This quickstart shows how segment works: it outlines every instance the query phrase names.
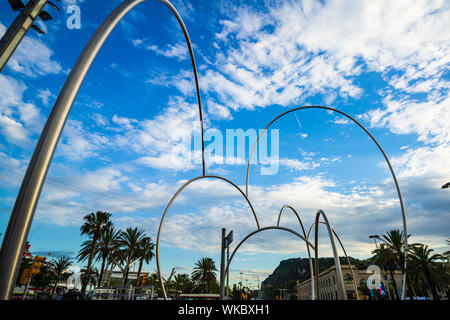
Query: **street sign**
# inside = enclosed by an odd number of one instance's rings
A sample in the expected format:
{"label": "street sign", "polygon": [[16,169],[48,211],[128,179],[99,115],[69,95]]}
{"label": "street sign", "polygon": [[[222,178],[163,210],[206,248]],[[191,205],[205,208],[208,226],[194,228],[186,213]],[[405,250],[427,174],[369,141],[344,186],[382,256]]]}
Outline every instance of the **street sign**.
{"label": "street sign", "polygon": [[232,243],[233,239],[233,231],[230,231],[230,232],[227,236],[224,241],[224,247],[226,248]]}

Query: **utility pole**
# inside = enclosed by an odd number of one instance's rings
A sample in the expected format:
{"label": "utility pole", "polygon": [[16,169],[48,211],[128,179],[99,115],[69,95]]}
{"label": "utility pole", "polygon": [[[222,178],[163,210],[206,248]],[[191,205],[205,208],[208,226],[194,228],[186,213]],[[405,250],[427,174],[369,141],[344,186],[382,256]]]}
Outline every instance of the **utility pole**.
{"label": "utility pole", "polygon": [[38,16],[44,21],[52,19],[52,18],[48,12],[43,10],[44,6],[48,3],[55,8],[59,10],[59,8],[54,4],[47,0],[29,0],[26,6],[23,4],[22,0],[8,0],[11,6],[14,11],[21,11],[10,27],[3,36],[0,42],[0,73],[30,28],[35,29],[38,33],[45,34],[45,32],[34,23]]}
{"label": "utility pole", "polygon": [[224,286],[225,258],[225,239],[226,229],[224,228],[222,228],[221,243],[221,256],[220,275],[220,300],[223,300],[224,296]]}
{"label": "utility pole", "polygon": [[[226,276],[226,295],[228,301],[229,295],[229,268],[228,268]],[[227,256],[226,263],[228,266],[229,260],[229,245],[227,248]]]}

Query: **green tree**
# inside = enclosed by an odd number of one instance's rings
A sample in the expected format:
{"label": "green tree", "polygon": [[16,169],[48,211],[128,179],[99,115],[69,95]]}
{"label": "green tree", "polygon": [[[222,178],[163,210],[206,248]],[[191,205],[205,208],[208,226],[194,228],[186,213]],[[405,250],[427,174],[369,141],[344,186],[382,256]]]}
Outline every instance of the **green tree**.
{"label": "green tree", "polygon": [[[91,270],[93,261],[96,254],[98,253],[97,248],[97,243],[103,232],[107,227],[111,225],[111,221],[110,220],[111,214],[106,212],[98,211],[95,214],[91,213],[87,215],[83,218],[84,222],[80,229],[82,237],[84,235],[89,237],[91,241],[91,246],[89,252],[88,259],[88,263],[86,269],[86,277],[84,277],[82,284],[81,295],[84,296],[90,277]],[[80,259],[80,261],[84,259]]]}
{"label": "green tree", "polygon": [[394,287],[395,297],[397,299],[399,299],[398,294],[397,285],[394,276],[394,272],[397,265],[397,257],[395,253],[389,245],[382,243],[376,249],[371,252],[376,255],[374,257],[374,262],[379,266],[386,270],[389,270],[391,281]]}
{"label": "green tree", "polygon": [[86,281],[87,285],[86,286],[90,284],[90,285],[95,287],[97,285],[98,281],[99,272],[97,268],[95,267],[91,267],[89,270],[89,274],[88,272],[87,265],[85,268],[81,269],[80,274],[81,272],[81,281],[84,282]]}
{"label": "green tree", "polygon": [[50,261],[50,265],[54,272],[56,276],[55,278],[55,282],[50,299],[53,299],[57,286],[58,283],[62,276],[63,272],[66,272],[69,267],[73,264],[70,260],[69,258],[63,256],[58,259],[53,259]]}
{"label": "green tree", "polygon": [[144,238],[137,251],[137,256],[141,258],[139,262],[138,272],[137,277],[137,284],[136,284],[139,288],[140,284],[140,277],[143,265],[144,262],[148,264],[153,258],[154,257],[154,253],[153,251],[155,246],[152,241],[150,237],[145,237],[147,238]]}
{"label": "green tree", "polygon": [[123,285],[127,285],[126,284],[128,280],[129,266],[134,260],[138,258],[139,250],[148,237],[147,238],[143,229],[133,228],[128,227],[125,231],[121,232],[119,239],[119,244],[124,252],[125,260],[125,273],[123,279]]}
{"label": "green tree", "polygon": [[115,226],[111,224],[104,228],[106,229],[102,233],[99,240],[98,247],[99,255],[99,259],[101,256],[102,262],[100,271],[99,282],[99,286],[103,285],[102,284],[107,260],[112,253],[119,248],[119,237],[121,232],[114,227]]}
{"label": "green tree", "polygon": [[[403,272],[407,272],[407,270],[404,270],[405,259],[404,252],[404,236],[403,231],[396,229],[391,229],[386,234],[382,234],[382,239],[387,246],[392,250],[395,255],[395,259],[393,260],[400,270],[403,270]],[[413,299],[413,295],[409,283],[408,277],[406,277],[406,285],[408,289],[407,291],[410,299]],[[409,246],[414,246],[414,244],[410,244]],[[408,239],[410,236],[408,234]]]}
{"label": "green tree", "polygon": [[433,249],[429,249],[427,245],[416,244],[409,249],[410,256],[408,256],[409,262],[417,270],[422,272],[424,276],[428,283],[429,288],[431,289],[432,295],[434,300],[439,300],[439,296],[436,289],[436,285],[433,279],[433,275],[437,272],[439,267],[438,260],[442,260],[445,258],[439,254],[432,254]]}
{"label": "green tree", "polygon": [[218,271],[212,258],[205,257],[198,260],[195,264],[194,270],[192,273],[192,279],[199,283],[203,286],[204,293],[210,293],[211,284],[216,282],[216,271]]}

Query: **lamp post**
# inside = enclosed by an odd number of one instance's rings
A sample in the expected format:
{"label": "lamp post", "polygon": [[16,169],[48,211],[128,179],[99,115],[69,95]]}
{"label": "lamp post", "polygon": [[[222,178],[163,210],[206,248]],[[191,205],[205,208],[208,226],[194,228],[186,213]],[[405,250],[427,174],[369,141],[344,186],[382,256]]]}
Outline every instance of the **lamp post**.
{"label": "lamp post", "polygon": [[46,33],[37,26],[34,23],[38,16],[44,21],[52,19],[49,13],[43,9],[47,3],[58,10],[60,9],[51,2],[47,0],[29,0],[26,5],[20,0],[8,0],[13,11],[20,11],[20,14],[16,18],[10,27],[3,36],[0,41],[0,73],[30,28],[33,29],[39,33],[44,34]]}

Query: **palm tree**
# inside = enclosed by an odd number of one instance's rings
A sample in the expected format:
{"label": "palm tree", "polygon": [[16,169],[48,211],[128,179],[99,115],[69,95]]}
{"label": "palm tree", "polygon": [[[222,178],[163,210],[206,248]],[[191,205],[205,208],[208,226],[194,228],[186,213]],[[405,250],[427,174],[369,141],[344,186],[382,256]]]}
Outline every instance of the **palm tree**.
{"label": "palm tree", "polygon": [[174,278],[174,284],[175,288],[178,292],[187,293],[191,293],[194,288],[194,284],[191,280],[188,274],[176,274]]}
{"label": "palm tree", "polygon": [[[393,229],[382,235],[382,239],[387,246],[392,250],[396,257],[395,261],[397,266],[406,273],[407,270],[404,270],[405,259],[404,252],[404,236],[403,232],[397,229]],[[411,300],[413,298],[412,291],[409,284],[409,280],[407,276],[406,279],[407,292]],[[411,247],[416,244],[410,244]],[[408,239],[410,236],[408,234]]]}
{"label": "palm tree", "polygon": [[[444,255],[448,261],[449,259],[450,261],[450,250],[449,250],[445,252],[444,251]],[[450,238],[447,239],[447,244],[450,245]]]}
{"label": "palm tree", "polygon": [[57,260],[53,258],[50,262],[50,265],[56,275],[55,284],[52,291],[51,298],[49,299],[53,299],[57,286],[58,283],[63,273],[73,264],[70,260],[69,258],[63,256]]}
{"label": "palm tree", "polygon": [[394,276],[394,271],[397,264],[397,257],[395,253],[390,246],[389,247],[386,243],[382,243],[371,253],[375,254],[374,262],[385,270],[389,270],[391,281],[394,287],[395,294],[395,298],[399,300],[397,287],[396,282]]}
{"label": "palm tree", "polygon": [[153,258],[154,257],[154,253],[153,251],[155,246],[152,242],[150,237],[145,237],[147,238],[144,238],[138,249],[137,254],[138,257],[141,257],[139,264],[138,272],[137,277],[137,281],[136,286],[139,287],[140,285],[140,277],[143,265],[144,262],[148,264]]}
{"label": "palm tree", "polygon": [[88,274],[87,265],[85,268],[81,269],[80,274],[81,272],[81,277],[83,284],[85,280],[87,284],[86,286],[90,284],[95,287],[96,286],[98,281],[98,277],[99,273],[97,268],[95,267],[91,267]]}
{"label": "palm tree", "polygon": [[129,270],[130,265],[133,260],[139,258],[137,255],[141,246],[143,242],[147,238],[143,229],[133,228],[128,227],[125,231],[121,232],[119,239],[119,244],[124,252],[125,258],[125,272],[122,285],[124,285],[127,283]]}
{"label": "palm tree", "polygon": [[111,225],[111,221],[110,220],[111,214],[106,212],[98,211],[95,214],[91,213],[87,215],[83,218],[84,222],[80,229],[82,235],[87,235],[91,240],[91,247],[89,253],[88,259],[88,263],[86,269],[87,274],[82,283],[81,295],[84,296],[88,282],[89,281],[92,264],[94,257],[97,253],[96,249],[97,243],[102,233],[107,227]]}
{"label": "palm tree", "polygon": [[98,244],[99,258],[101,257],[102,261],[99,279],[99,286],[103,285],[102,284],[105,268],[106,263],[111,253],[118,249],[119,245],[118,241],[121,231],[116,229],[112,224],[105,228],[100,237]]}
{"label": "palm tree", "polygon": [[434,300],[439,300],[439,296],[437,292],[435,283],[433,280],[433,272],[437,271],[438,265],[437,260],[442,260],[445,258],[439,254],[432,254],[433,249],[429,249],[427,245],[420,245],[416,244],[410,248],[409,252],[410,252],[409,258],[410,262],[416,269],[421,271],[428,283],[429,288],[431,289],[432,295]]}
{"label": "palm tree", "polygon": [[202,284],[204,289],[205,293],[209,293],[210,289],[211,282],[216,282],[216,271],[218,271],[212,258],[208,258],[204,257],[199,260],[195,263],[194,271],[192,273],[192,279]]}

